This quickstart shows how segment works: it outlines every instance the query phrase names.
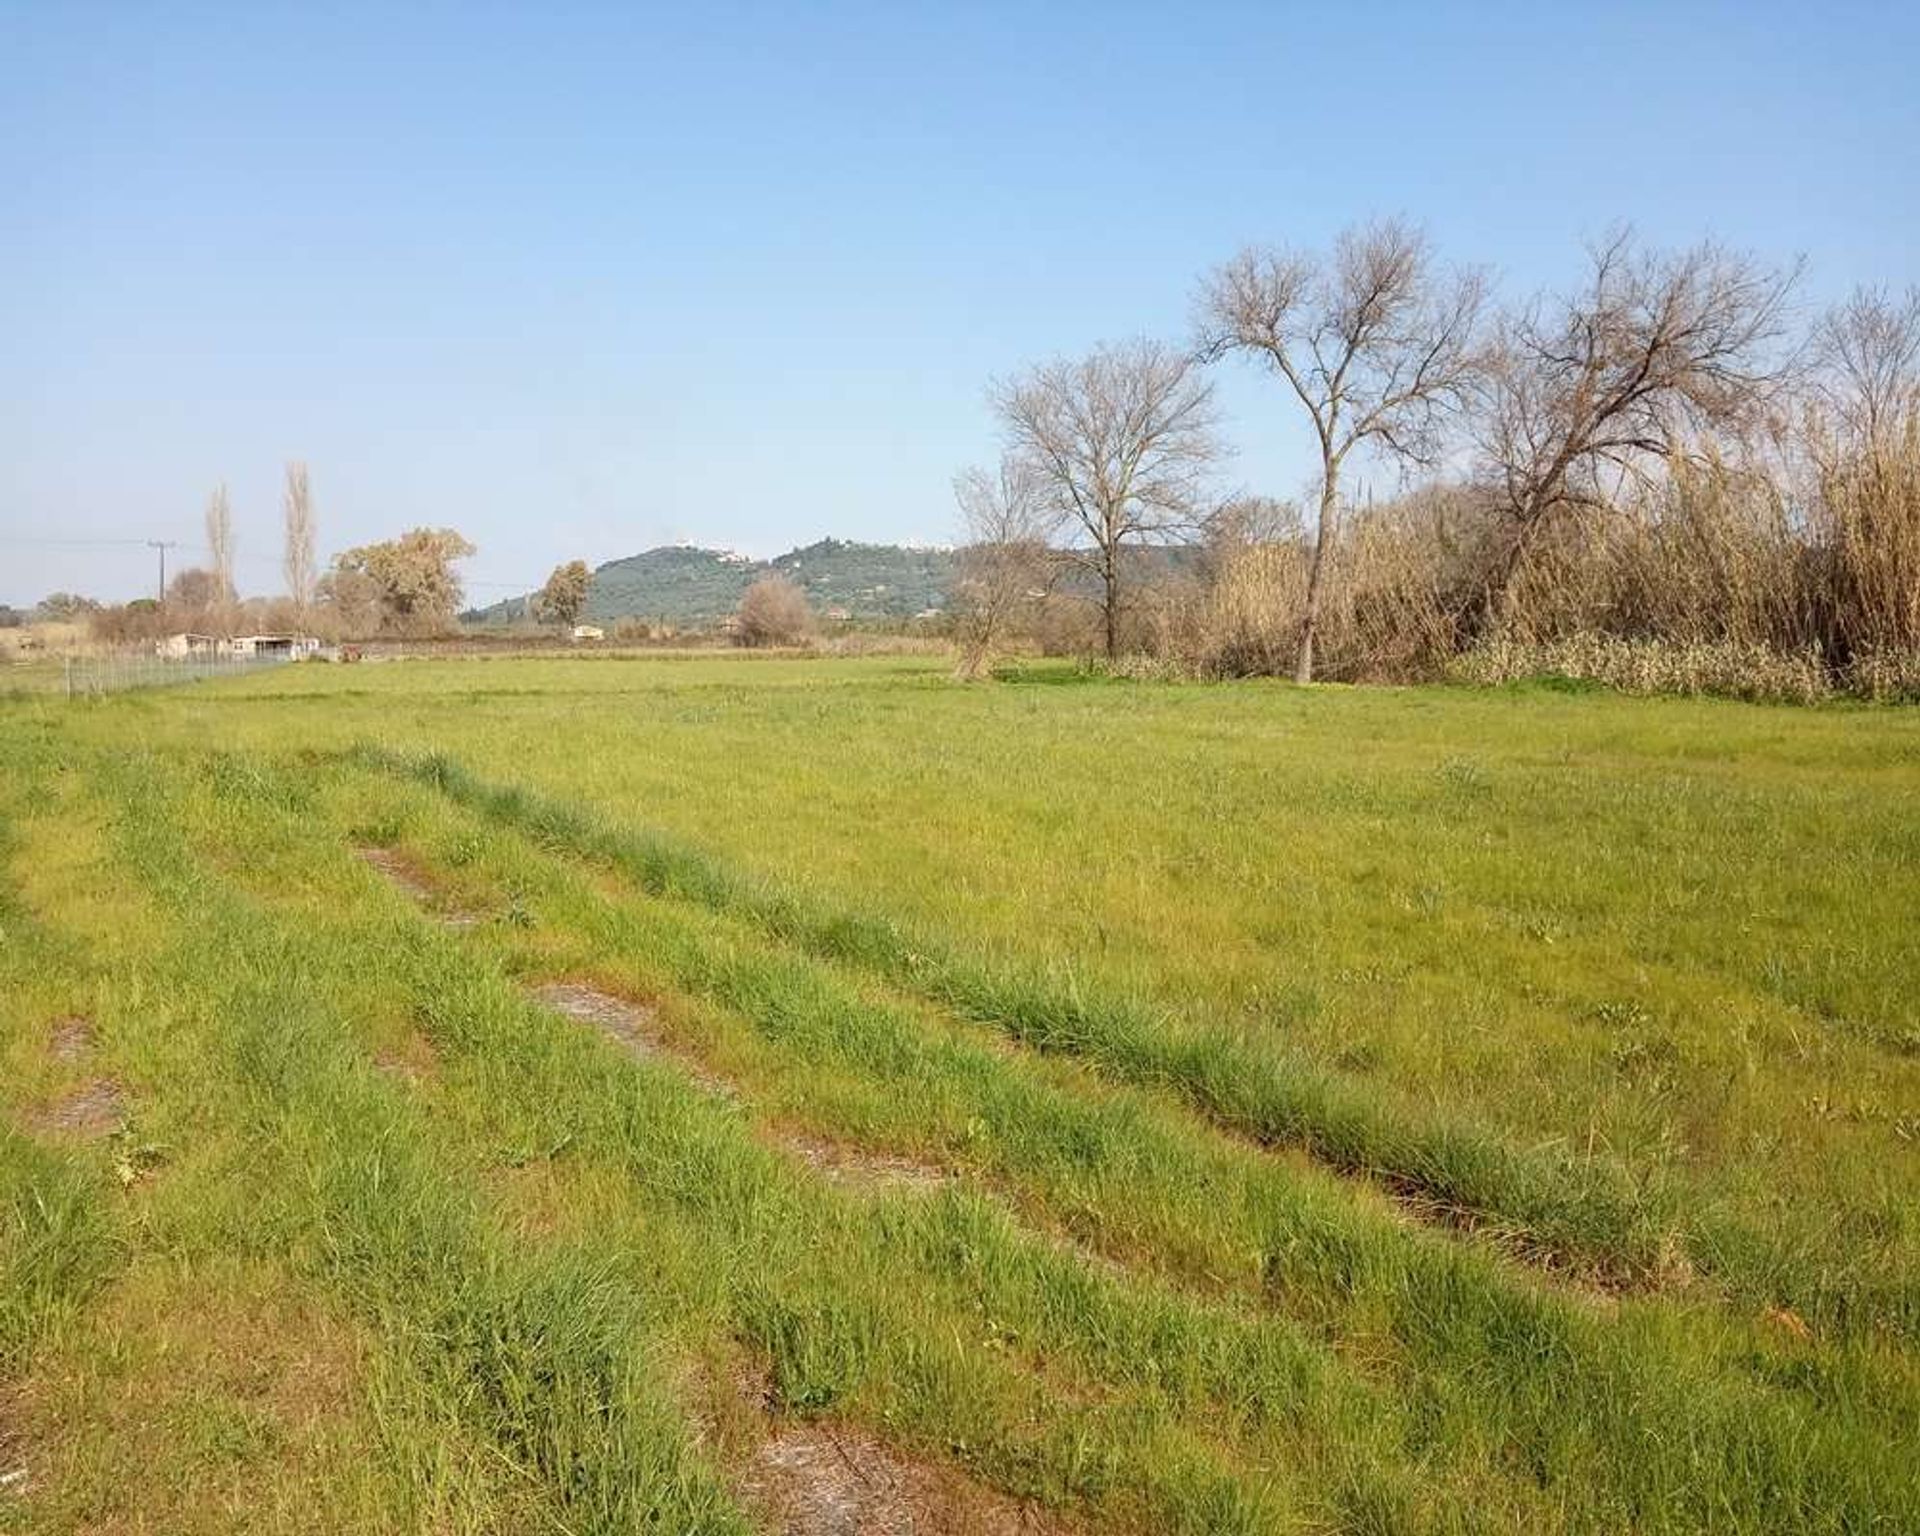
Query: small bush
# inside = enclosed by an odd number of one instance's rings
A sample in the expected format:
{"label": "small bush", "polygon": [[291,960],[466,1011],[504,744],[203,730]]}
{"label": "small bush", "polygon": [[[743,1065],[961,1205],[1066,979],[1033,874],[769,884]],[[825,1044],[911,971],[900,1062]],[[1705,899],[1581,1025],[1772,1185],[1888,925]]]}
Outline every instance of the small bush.
{"label": "small bush", "polygon": [[781,576],[769,575],[754,582],[742,596],[735,615],[734,637],[737,644],[752,647],[789,646],[803,643],[814,633],[814,617],[803,591],[795,583]]}

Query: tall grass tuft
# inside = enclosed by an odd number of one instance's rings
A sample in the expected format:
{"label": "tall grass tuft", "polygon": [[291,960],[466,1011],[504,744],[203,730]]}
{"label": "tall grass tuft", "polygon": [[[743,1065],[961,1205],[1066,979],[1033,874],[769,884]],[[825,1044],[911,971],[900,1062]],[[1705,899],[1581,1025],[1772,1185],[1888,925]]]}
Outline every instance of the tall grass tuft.
{"label": "tall grass tuft", "polygon": [[110,1217],[100,1174],[0,1124],[0,1382],[20,1373],[33,1346],[62,1315],[82,1303],[103,1285],[121,1261],[123,1244]]}
{"label": "tall grass tuft", "polygon": [[[1763,702],[1810,704],[1831,697],[1836,689],[1830,672],[1816,652],[1782,653],[1760,642],[1631,640],[1600,634],[1582,633],[1555,640],[1528,642],[1503,633],[1460,655],[1448,672],[1457,681],[1487,686],[1548,677],[1590,683],[1633,694],[1709,695]],[[1890,685],[1875,678],[1884,697]],[[1898,670],[1893,671],[1893,686],[1898,687]]]}

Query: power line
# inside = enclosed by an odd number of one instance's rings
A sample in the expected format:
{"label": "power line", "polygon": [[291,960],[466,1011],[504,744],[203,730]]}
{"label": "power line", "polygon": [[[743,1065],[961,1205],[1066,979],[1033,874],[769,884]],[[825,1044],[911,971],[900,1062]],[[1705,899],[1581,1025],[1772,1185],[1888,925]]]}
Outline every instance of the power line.
{"label": "power line", "polygon": [[0,543],[18,545],[42,547],[137,547],[150,546],[154,541],[142,538],[73,538],[22,536],[0,534]]}
{"label": "power line", "polygon": [[[55,548],[153,548],[160,552],[160,590],[164,601],[166,549],[185,550],[197,555],[211,553],[209,546],[192,541],[126,537],[50,537],[27,535],[0,534],[0,545]],[[462,579],[462,587],[517,594],[529,594],[539,586],[538,580],[502,580],[476,577]],[[278,568],[281,561],[270,555],[248,553],[243,550],[235,554],[235,563],[254,568]]]}

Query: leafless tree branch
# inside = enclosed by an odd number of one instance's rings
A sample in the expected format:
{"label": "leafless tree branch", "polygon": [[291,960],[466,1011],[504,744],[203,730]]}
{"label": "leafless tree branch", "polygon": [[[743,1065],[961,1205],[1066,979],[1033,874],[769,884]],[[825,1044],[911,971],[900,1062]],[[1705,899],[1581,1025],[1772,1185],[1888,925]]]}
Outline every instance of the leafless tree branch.
{"label": "leafless tree branch", "polygon": [[1555,299],[1537,299],[1501,321],[1488,357],[1488,398],[1479,433],[1482,465],[1501,513],[1501,547],[1490,559],[1480,618],[1489,623],[1538,531],[1560,512],[1600,501],[1604,473],[1642,480],[1703,434],[1741,430],[1767,412],[1789,372],[1777,346],[1789,323],[1788,303],[1799,269],[1773,270],[1710,243],[1676,254],[1640,252],[1623,229],[1591,248],[1588,278],[1577,292]]}
{"label": "leafless tree branch", "polygon": [[1442,274],[1423,234],[1400,221],[1388,220],[1346,230],[1326,257],[1272,249],[1248,249],[1214,273],[1203,289],[1198,308],[1199,356],[1212,360],[1232,352],[1259,359],[1282,378],[1313,424],[1321,455],[1320,497],[1295,674],[1300,682],[1310,681],[1328,563],[1337,535],[1340,475],[1350,453],[1368,443],[1402,462],[1430,466],[1440,455],[1446,426],[1472,395],[1478,370],[1476,343],[1486,279],[1475,269]]}
{"label": "leafless tree branch", "polygon": [[1200,376],[1196,358],[1152,340],[1101,347],[1081,360],[1052,362],[994,387],[990,395],[1020,474],[1031,479],[1041,512],[1077,533],[1071,550],[1098,577],[1105,648],[1109,658],[1119,654],[1126,551],[1150,539],[1188,537],[1198,526],[1207,502],[1207,481],[1222,455],[1211,385]]}

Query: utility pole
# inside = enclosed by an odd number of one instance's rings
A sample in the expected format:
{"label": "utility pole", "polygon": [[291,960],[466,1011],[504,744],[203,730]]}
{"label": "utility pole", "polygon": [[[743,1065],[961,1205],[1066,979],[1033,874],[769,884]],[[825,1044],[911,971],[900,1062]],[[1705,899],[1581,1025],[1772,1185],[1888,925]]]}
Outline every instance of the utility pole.
{"label": "utility pole", "polygon": [[166,550],[178,547],[177,541],[147,540],[147,544],[158,551],[159,563],[159,582],[157,596],[157,606],[164,608],[166,588]]}

